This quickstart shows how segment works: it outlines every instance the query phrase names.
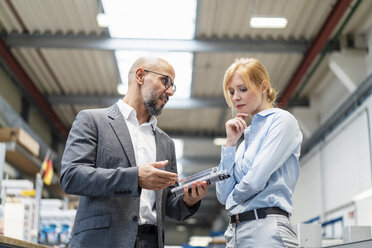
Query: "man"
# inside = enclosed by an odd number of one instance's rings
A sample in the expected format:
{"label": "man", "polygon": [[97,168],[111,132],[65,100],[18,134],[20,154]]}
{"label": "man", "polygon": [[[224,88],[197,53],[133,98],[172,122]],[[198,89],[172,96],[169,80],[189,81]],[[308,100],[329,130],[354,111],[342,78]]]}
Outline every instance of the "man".
{"label": "man", "polygon": [[175,91],[174,79],[175,75],[173,67],[162,58],[141,57],[133,64],[128,75],[128,93],[124,98],[109,108],[81,111],[77,116],[69,134],[62,160],[61,177],[60,183],[65,193],[81,195],[72,233],[71,247],[164,247],[163,227],[165,215],[177,220],[184,220],[196,212],[200,205],[200,200],[206,195],[208,188],[206,182],[198,182],[192,185],[191,193],[185,186],[184,195],[176,197],[169,192],[178,179],[174,144],[170,137],[157,127],[157,121],[154,116],[159,115],[164,106]]}

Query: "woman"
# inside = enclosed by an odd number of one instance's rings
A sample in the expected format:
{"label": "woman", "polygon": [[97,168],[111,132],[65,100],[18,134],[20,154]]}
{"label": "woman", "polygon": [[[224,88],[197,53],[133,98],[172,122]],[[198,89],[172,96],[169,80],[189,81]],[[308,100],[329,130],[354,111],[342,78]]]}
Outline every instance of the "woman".
{"label": "woman", "polygon": [[[218,182],[216,186],[218,199],[228,210],[230,217],[230,223],[226,232],[227,247],[298,247],[297,238],[292,228],[289,218],[292,212],[292,204],[291,199],[299,174],[299,160],[302,137],[297,121],[289,112],[274,107],[273,103],[276,97],[276,91],[272,89],[268,73],[264,66],[257,59],[249,58],[242,58],[236,60],[226,71],[223,84],[225,98],[228,104],[236,114],[234,118],[226,122],[226,128],[227,140],[221,151],[221,161],[219,165],[219,170],[227,170],[232,176],[228,179]],[[244,133],[244,140],[236,150],[237,141]],[[248,128],[245,120],[249,116],[253,117],[251,124]]]}

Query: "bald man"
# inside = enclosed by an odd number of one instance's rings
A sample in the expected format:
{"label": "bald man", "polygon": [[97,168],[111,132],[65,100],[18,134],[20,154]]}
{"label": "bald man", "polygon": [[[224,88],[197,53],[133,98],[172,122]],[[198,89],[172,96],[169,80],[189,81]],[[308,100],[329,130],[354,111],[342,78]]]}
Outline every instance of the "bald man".
{"label": "bald man", "polygon": [[77,116],[71,128],[62,160],[60,185],[66,193],[80,195],[80,200],[72,233],[71,247],[116,247],[164,247],[164,232],[163,228],[165,215],[176,220],[184,220],[196,212],[200,205],[200,200],[206,195],[208,188],[205,182],[198,182],[192,185],[191,192],[185,187],[183,196],[175,196],[169,192],[178,182],[174,143],[170,137],[157,127],[157,121],[155,117],[160,114],[164,106],[175,92],[176,88],[174,84],[175,72],[172,66],[165,60],[160,58],[142,57],[133,64],[128,74],[128,92],[126,96],[109,108],[86,110],[81,111]]}

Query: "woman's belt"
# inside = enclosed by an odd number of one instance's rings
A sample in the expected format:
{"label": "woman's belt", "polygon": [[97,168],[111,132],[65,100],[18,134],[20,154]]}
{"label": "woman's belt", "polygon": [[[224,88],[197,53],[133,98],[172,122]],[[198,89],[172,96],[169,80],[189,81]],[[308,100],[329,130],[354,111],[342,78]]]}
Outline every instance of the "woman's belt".
{"label": "woman's belt", "polygon": [[267,215],[274,214],[283,215],[289,218],[289,214],[287,212],[283,210],[278,207],[267,207],[269,208],[264,208],[256,209],[249,211],[233,215],[230,218],[232,224],[236,224],[240,222],[253,220],[262,219],[266,218]]}

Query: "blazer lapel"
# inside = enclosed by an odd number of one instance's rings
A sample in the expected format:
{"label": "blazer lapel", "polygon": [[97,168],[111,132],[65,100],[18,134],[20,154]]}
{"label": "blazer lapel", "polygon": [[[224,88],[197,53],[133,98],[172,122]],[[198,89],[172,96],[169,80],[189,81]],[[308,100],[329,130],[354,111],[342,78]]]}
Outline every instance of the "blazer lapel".
{"label": "blazer lapel", "polygon": [[110,109],[108,117],[109,122],[115,133],[121,144],[124,151],[127,156],[131,166],[134,167],[136,166],[135,156],[133,146],[130,135],[129,130],[123,116],[120,111],[116,104],[114,104]]}
{"label": "blazer lapel", "polygon": [[[163,224],[162,220],[163,212],[162,214],[163,209],[162,204],[163,206],[162,200],[163,194],[163,190],[159,190],[161,191],[155,191],[156,201],[156,208],[157,220],[158,230],[162,230],[158,233],[159,243],[161,239],[162,241],[162,236]],[[154,134],[155,132],[156,150],[156,161],[160,161],[165,160],[166,156],[166,147],[165,140],[162,136],[162,135],[156,127]],[[160,169],[164,170],[164,167],[160,168]]]}
{"label": "blazer lapel", "polygon": [[[156,127],[154,134],[155,132],[156,150],[156,161],[160,161],[165,160],[166,156],[166,147],[165,140],[162,136],[162,135],[158,129]],[[164,170],[164,167],[160,168],[163,170]]]}

